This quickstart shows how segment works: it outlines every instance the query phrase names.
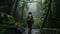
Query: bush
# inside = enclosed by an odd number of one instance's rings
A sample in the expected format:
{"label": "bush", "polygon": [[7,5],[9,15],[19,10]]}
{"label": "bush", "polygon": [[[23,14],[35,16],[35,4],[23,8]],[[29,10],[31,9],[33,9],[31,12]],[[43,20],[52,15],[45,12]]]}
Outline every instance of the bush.
{"label": "bush", "polygon": [[14,17],[7,14],[3,14],[5,15],[2,17],[1,16],[2,20],[0,22],[0,34],[6,31],[3,30],[7,27],[7,28],[12,26],[18,29],[22,32],[26,31],[25,30],[23,24],[24,26],[24,24],[16,21]]}

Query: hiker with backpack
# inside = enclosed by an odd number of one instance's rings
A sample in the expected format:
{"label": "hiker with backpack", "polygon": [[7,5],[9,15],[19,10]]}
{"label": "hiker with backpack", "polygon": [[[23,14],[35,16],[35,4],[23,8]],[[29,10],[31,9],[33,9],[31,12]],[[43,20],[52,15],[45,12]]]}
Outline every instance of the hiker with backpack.
{"label": "hiker with backpack", "polygon": [[28,34],[31,34],[32,26],[32,25],[34,22],[33,17],[31,12],[29,12],[27,18],[26,17],[26,22],[28,25],[28,30],[29,28]]}

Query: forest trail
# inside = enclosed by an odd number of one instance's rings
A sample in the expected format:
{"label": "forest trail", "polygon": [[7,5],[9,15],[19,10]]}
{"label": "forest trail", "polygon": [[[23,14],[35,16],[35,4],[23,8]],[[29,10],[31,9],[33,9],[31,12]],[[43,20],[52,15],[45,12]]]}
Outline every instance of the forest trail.
{"label": "forest trail", "polygon": [[[40,34],[40,29],[32,29],[32,34]],[[28,28],[25,28],[25,32],[22,34],[28,34]]]}

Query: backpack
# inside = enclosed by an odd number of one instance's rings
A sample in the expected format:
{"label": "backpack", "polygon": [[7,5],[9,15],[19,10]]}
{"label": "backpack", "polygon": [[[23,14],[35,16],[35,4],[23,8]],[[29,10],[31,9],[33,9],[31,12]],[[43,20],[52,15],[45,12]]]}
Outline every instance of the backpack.
{"label": "backpack", "polygon": [[27,19],[27,23],[29,23],[33,22],[33,18],[32,15],[28,15]]}

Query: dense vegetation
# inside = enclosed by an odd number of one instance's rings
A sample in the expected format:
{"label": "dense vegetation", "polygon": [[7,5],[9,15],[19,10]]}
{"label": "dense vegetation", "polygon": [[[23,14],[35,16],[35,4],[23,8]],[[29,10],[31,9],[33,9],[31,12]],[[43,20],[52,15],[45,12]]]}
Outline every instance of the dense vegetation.
{"label": "dense vegetation", "polygon": [[[60,0],[45,0],[44,3],[42,4],[43,5],[43,10],[45,13],[43,15],[44,15],[43,18],[44,18],[43,22],[42,22],[43,24],[42,24],[42,28],[41,28],[42,34],[45,33],[45,34],[60,34],[60,16],[59,16],[59,13],[60,13],[59,7],[60,8],[60,3],[59,2],[60,2]],[[44,17],[45,16],[45,17]]]}
{"label": "dense vegetation", "polygon": [[48,0],[50,1],[46,0],[44,4],[45,4],[45,8],[44,9],[46,13],[45,15],[46,15],[43,23],[43,27],[54,28],[59,28],[60,26],[59,17],[60,19],[59,14],[59,7],[58,9],[59,5],[59,1],[58,3],[59,0],[55,1],[56,0]]}
{"label": "dense vegetation", "polygon": [[[24,29],[26,25],[25,21],[25,17],[27,12],[29,8],[27,5],[27,3],[31,0],[2,0],[4,1],[0,0],[0,32],[2,32],[3,34],[4,30],[5,29],[11,27],[13,27],[20,30],[22,32],[24,32],[25,29]],[[60,0],[36,0],[38,1],[34,1],[37,3],[36,8],[37,6],[36,14],[37,12],[36,17],[38,17],[34,19],[35,23],[34,21],[33,28],[37,28],[35,29],[39,28],[43,28],[40,30],[44,32],[44,33],[48,31],[53,31],[53,33],[56,32],[59,34],[60,30],[59,27],[60,29],[60,2],[59,4]],[[34,2],[33,0],[29,3]],[[40,10],[39,11],[39,9],[40,9]]]}
{"label": "dense vegetation", "polygon": [[[15,31],[19,31],[20,33],[24,32],[25,29],[24,29],[25,25],[17,20],[18,19],[16,16],[18,15],[16,12],[17,10],[16,8],[17,8],[17,5],[18,5],[18,0],[15,0],[13,1],[13,0],[6,0],[4,1],[4,0],[2,1],[2,0],[0,0],[1,2],[0,2],[0,34],[7,34],[7,32],[8,32],[8,34],[11,34],[11,32],[12,32],[12,34],[14,33],[12,31],[14,30],[14,32],[15,34],[17,34],[17,33],[15,33]],[[8,31],[6,31],[8,29]],[[17,5],[16,4],[17,4]],[[17,14],[17,15],[16,14]],[[14,29],[15,29],[15,30]],[[11,31],[10,31],[11,30]],[[6,32],[5,31],[6,31]],[[9,31],[9,32],[8,31]],[[5,33],[4,33],[5,32]]]}

